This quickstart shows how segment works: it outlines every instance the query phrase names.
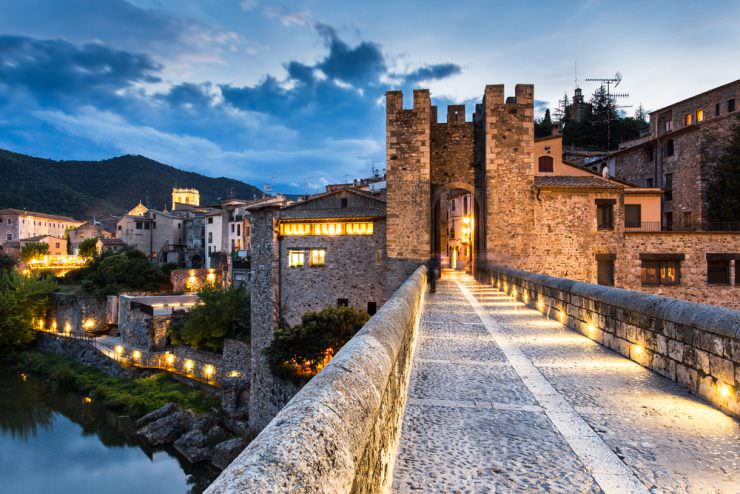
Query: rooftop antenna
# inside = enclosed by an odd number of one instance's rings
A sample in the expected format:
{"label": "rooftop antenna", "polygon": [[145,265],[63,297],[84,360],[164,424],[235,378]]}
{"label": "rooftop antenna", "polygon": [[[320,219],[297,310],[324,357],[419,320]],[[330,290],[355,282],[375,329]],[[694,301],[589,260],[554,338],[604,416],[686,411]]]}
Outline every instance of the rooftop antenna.
{"label": "rooftop antenna", "polygon": [[577,71],[577,61],[574,61],[574,80],[575,88],[579,88],[578,76]]}
{"label": "rooftop antenna", "polygon": [[[612,83],[614,88],[618,87],[622,80],[622,76],[620,72],[617,72],[613,77],[599,78],[586,78],[586,82],[595,82],[599,83],[603,86],[606,86],[607,100],[608,103],[607,108],[607,154],[610,150],[610,124],[612,119],[611,110],[611,103],[613,98],[615,102],[619,98],[628,98],[630,93],[611,93]],[[626,108],[630,106],[615,106],[615,108]]]}

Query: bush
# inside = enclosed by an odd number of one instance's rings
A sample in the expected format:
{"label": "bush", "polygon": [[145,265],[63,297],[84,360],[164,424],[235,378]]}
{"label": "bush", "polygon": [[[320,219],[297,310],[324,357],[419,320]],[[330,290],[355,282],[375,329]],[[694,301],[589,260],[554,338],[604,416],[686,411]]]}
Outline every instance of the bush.
{"label": "bush", "polygon": [[155,373],[147,376],[130,379],[110,376],[93,367],[83,365],[65,356],[35,351],[29,351],[17,354],[16,365],[21,369],[48,379],[59,386],[88,394],[93,398],[111,407],[136,416],[143,415],[168,403],[172,402],[185,409],[190,409],[196,412],[207,412],[217,406],[217,401],[202,390],[179,382],[165,373]]}
{"label": "bush", "polygon": [[106,253],[95,258],[89,266],[78,270],[72,271],[65,276],[65,282],[80,282],[84,291],[100,296],[116,294],[126,290],[147,291],[158,291],[169,284],[169,280],[158,266],[151,263],[143,252],[133,249],[126,249],[119,252]]}
{"label": "bush", "polygon": [[28,242],[22,247],[20,256],[23,263],[27,263],[31,260],[35,258],[41,257],[48,254],[49,250],[48,244],[39,242]]}
{"label": "bush", "polygon": [[349,307],[330,307],[318,312],[308,312],[302,318],[301,323],[291,328],[277,328],[272,342],[265,350],[271,370],[276,375],[299,385],[303,384],[320,371],[342,347],[371,317],[365,312]]}
{"label": "bush", "polygon": [[243,286],[220,289],[216,288],[207,288],[199,293],[201,304],[194,307],[186,317],[173,322],[168,331],[172,344],[183,344],[198,349],[203,349],[215,352],[221,352],[225,338],[248,341],[250,337],[251,324],[250,317],[250,297]]}
{"label": "bush", "polygon": [[17,349],[34,341],[35,334],[32,326],[34,318],[44,317],[50,303],[50,297],[56,286],[53,280],[23,277],[14,271],[0,271],[0,350],[5,351]]}
{"label": "bush", "polygon": [[14,269],[17,263],[16,260],[9,256],[4,254],[0,254],[0,271],[9,271]]}
{"label": "bush", "polygon": [[82,241],[78,246],[78,255],[83,258],[92,259],[97,256],[98,252],[97,247],[98,238],[90,238]]}

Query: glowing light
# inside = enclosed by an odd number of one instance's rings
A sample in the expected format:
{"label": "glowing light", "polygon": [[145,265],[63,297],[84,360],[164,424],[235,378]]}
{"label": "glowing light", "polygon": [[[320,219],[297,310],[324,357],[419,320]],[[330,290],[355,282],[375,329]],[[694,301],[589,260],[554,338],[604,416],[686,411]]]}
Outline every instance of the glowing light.
{"label": "glowing light", "polygon": [[212,365],[208,364],[203,369],[203,373],[206,378],[210,378],[213,374],[215,371],[215,369]]}
{"label": "glowing light", "polygon": [[194,363],[192,360],[186,359],[184,363],[184,367],[187,372],[191,372],[194,367]]}
{"label": "glowing light", "polygon": [[132,358],[135,360],[140,360],[142,355],[140,351],[136,350],[132,353]]}
{"label": "glowing light", "polygon": [[471,223],[471,218],[469,217],[464,217],[463,219],[463,223],[467,225]]}
{"label": "glowing light", "polygon": [[634,345],[633,349],[635,354],[639,356],[640,355],[642,354],[644,349],[643,348],[641,345]]}
{"label": "glowing light", "polygon": [[167,364],[171,366],[172,365],[174,364],[176,357],[175,359],[175,355],[171,354],[167,354],[166,359]]}
{"label": "glowing light", "polygon": [[726,398],[730,396],[731,390],[729,386],[723,383],[719,383],[719,392],[721,396]]}
{"label": "glowing light", "polygon": [[541,312],[543,312],[545,307],[544,302],[544,301],[540,299],[537,303],[537,310]]}
{"label": "glowing light", "polygon": [[229,378],[230,377],[235,378],[242,377],[243,375],[240,371],[234,370],[230,371],[227,374]]}
{"label": "glowing light", "polygon": [[95,321],[92,319],[88,319],[84,321],[83,326],[84,328],[88,330],[94,328],[95,324]]}
{"label": "glowing light", "polygon": [[87,396],[86,395],[83,399],[83,402],[86,404],[91,404],[93,401],[91,397]]}
{"label": "glowing light", "polygon": [[591,323],[589,324],[588,325],[587,330],[590,335],[592,335],[594,334],[596,329],[595,326]]}
{"label": "glowing light", "polygon": [[214,284],[216,279],[216,276],[214,272],[209,272],[206,277],[207,282],[210,284]]}
{"label": "glowing light", "polygon": [[56,320],[53,320],[52,322],[51,329],[56,332],[58,328],[58,325]]}
{"label": "glowing light", "polygon": [[65,322],[63,329],[65,334],[70,334],[72,330],[71,324],[70,324],[69,321]]}
{"label": "glowing light", "polygon": [[27,381],[28,375],[25,373],[21,373],[20,375],[23,382]]}
{"label": "glowing light", "polygon": [[124,351],[124,349],[122,345],[116,345],[114,348],[114,352],[119,355],[121,355]]}
{"label": "glowing light", "polygon": [[565,311],[561,309],[559,312],[558,317],[560,321],[560,322],[564,324],[567,319],[567,315]]}
{"label": "glowing light", "polygon": [[42,329],[43,331],[44,327],[44,322],[43,320],[39,320],[38,323],[38,329]]}

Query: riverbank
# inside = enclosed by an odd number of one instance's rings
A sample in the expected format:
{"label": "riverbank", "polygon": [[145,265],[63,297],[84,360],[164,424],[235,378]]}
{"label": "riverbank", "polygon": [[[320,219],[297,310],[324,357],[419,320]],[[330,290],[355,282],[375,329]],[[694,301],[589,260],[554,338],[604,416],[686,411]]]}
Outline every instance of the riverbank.
{"label": "riverbank", "polygon": [[201,389],[181,383],[165,373],[157,372],[141,376],[124,377],[112,376],[96,368],[83,365],[66,356],[37,350],[29,350],[14,354],[10,359],[14,367],[20,371],[31,373],[61,387],[84,393],[94,400],[99,401],[109,407],[137,417],[144,415],[171,403],[182,409],[191,410],[196,414],[213,413],[219,410],[218,399]]}

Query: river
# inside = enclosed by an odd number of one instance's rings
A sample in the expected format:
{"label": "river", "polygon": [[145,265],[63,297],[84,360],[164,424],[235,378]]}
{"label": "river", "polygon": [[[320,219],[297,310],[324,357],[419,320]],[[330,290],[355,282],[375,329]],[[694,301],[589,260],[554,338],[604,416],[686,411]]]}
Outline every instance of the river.
{"label": "river", "polygon": [[79,394],[56,389],[44,382],[16,372],[0,364],[0,493],[15,494],[114,494],[149,493],[166,494],[201,493],[218,473],[206,466],[192,465],[177,456],[174,450],[148,447],[126,432],[125,420],[121,420],[115,413]]}

